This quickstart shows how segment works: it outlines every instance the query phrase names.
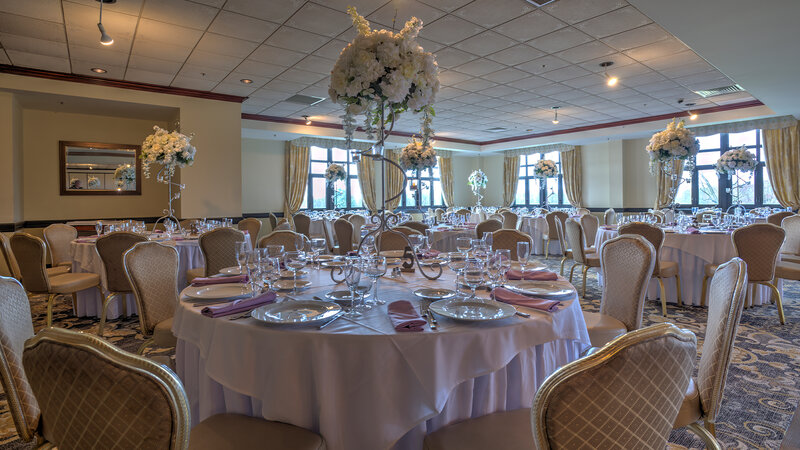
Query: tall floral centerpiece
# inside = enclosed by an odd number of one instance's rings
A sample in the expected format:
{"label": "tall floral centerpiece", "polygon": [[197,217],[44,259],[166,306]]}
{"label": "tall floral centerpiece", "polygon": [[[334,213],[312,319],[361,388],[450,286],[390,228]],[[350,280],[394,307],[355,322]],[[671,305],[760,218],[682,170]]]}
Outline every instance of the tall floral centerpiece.
{"label": "tall floral centerpiece", "polygon": [[[180,190],[186,186],[172,181],[176,168],[183,168],[193,165],[196,153],[196,149],[190,142],[194,135],[188,136],[177,131],[170,132],[157,126],[153,126],[154,133],[146,137],[142,145],[141,154],[143,172],[146,178],[150,178],[150,164],[158,164],[162,166],[157,173],[156,177],[157,181],[168,185],[168,208],[163,211],[164,215],[156,221],[156,225],[160,221],[170,219],[179,224],[179,220],[175,217],[172,202],[180,197]],[[173,195],[173,186],[178,189]]]}
{"label": "tall floral centerpiece", "polygon": [[479,169],[472,172],[468,178],[468,184],[471,188],[472,192],[477,198],[476,206],[480,207],[483,196],[481,191],[487,187],[488,178],[482,170]]}
{"label": "tall floral centerpiece", "polygon": [[337,201],[341,191],[338,185],[338,181],[344,181],[347,177],[347,173],[342,165],[334,163],[329,165],[325,172],[324,176],[328,185],[331,187],[332,191],[331,198],[332,196],[333,209],[336,210]]}
{"label": "tall floral centerpiece", "polygon": [[[376,141],[370,151],[354,151],[354,161],[366,156],[381,163],[381,185],[386,186],[386,164],[392,165],[402,172],[402,189],[395,193],[382,189],[383,195],[380,212],[372,220],[380,225],[370,233],[390,232],[386,214],[386,202],[400,198],[408,181],[401,165],[386,158],[384,144],[400,115],[410,110],[421,115],[421,146],[435,156],[430,144],[433,131],[431,125],[434,114],[433,105],[435,96],[439,89],[439,70],[433,54],[424,51],[416,41],[423,24],[418,18],[411,18],[400,31],[372,30],[368,21],[357,13],[356,8],[350,7],[348,11],[352,18],[357,35],[341,52],[332,70],[329,95],[333,102],[344,105],[345,109],[342,122],[348,148],[352,147],[352,138],[357,127],[355,116],[364,115],[364,129],[368,138]],[[389,216],[388,220],[397,222],[396,216]]]}
{"label": "tall floral centerpiece", "polygon": [[652,136],[646,148],[650,158],[650,172],[653,176],[659,173],[659,166],[662,173],[668,176],[671,181],[670,188],[670,195],[672,199],[671,209],[675,209],[676,205],[675,200],[678,188],[682,182],[691,182],[689,177],[681,177],[674,171],[675,161],[685,161],[684,171],[691,173],[695,166],[695,158],[699,150],[699,142],[692,131],[686,128],[683,120],[677,122],[674,118],[663,131],[656,133]]}
{"label": "tall floral centerpiece", "polygon": [[90,175],[87,180],[87,184],[89,189],[99,189],[101,185],[101,183],[98,177]]}
{"label": "tall floral centerpiece", "polygon": [[[544,184],[546,189],[546,179],[548,178],[557,177],[559,172],[557,163],[552,160],[543,159],[538,161],[537,161],[534,167],[534,176],[541,179]],[[544,202],[541,207],[547,208],[548,198],[547,193],[544,197]]]}
{"label": "tall floral centerpiece", "polygon": [[747,147],[743,145],[742,147],[729,150],[722,154],[715,164],[716,170],[719,174],[727,176],[731,187],[727,187],[727,192],[731,194],[731,189],[735,186],[736,195],[733,207],[738,211],[741,206],[741,186],[750,184],[753,173],[758,164],[754,154],[748,151]]}
{"label": "tall floral centerpiece", "polygon": [[[402,149],[399,159],[399,165],[405,171],[414,170],[418,176],[422,170],[435,167],[437,162],[436,153],[432,147],[430,141],[426,142],[416,139],[412,139],[411,142]],[[412,181],[411,190],[415,192],[415,202],[417,206],[421,205],[421,190],[416,181]]]}
{"label": "tall floral centerpiece", "polygon": [[118,188],[119,189],[130,187],[136,180],[136,171],[134,166],[130,164],[120,164],[116,169],[113,177]]}

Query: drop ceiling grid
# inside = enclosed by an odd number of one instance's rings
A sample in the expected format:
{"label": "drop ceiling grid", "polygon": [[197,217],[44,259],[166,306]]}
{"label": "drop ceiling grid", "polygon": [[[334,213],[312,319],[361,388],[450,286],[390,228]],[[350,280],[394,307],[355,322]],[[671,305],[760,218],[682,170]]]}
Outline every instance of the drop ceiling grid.
{"label": "drop ceiling grid", "polygon": [[[522,0],[404,0],[397,13],[396,30],[412,13],[427,22],[420,36],[423,46],[441,56],[443,86],[437,107],[438,131],[444,134],[489,139],[518,135],[522,131],[549,131],[681,110],[677,98],[712,107],[720,102],[700,99],[692,90],[721,86],[732,82],[624,0],[560,0],[539,9]],[[328,100],[310,108],[282,101],[296,93],[326,97],[329,71],[339,50],[355,35],[344,9],[352,3],[377,27],[391,27],[395,2],[386,0],[269,0],[270,9],[263,0],[123,0],[104,7],[104,24],[111,35],[127,46],[127,52],[97,44],[96,15],[100,5],[94,0],[42,0],[36,4],[0,0],[0,43],[8,63],[52,70],[65,65],[75,73],[86,74],[91,63],[111,70],[104,76],[250,97],[243,105],[243,112],[296,118],[306,113],[318,121],[338,122],[341,108]],[[68,55],[54,56],[53,44],[31,42],[27,48],[15,38],[20,23],[44,16],[63,29],[63,40],[40,27],[28,33],[47,41],[62,41]],[[610,73],[621,76],[620,87],[605,87],[600,61],[615,61]],[[416,131],[416,121],[410,118],[398,124],[402,131]],[[747,93],[721,99],[721,104],[752,99]],[[559,105],[559,125],[550,124],[551,107]],[[483,130],[496,126],[508,128],[506,132],[486,134]],[[254,80],[250,85],[240,83],[242,77]]]}

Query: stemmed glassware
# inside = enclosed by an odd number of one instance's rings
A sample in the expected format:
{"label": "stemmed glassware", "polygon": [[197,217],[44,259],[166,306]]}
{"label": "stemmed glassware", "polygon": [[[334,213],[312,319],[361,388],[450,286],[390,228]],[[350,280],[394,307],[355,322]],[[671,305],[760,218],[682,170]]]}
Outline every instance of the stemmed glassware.
{"label": "stemmed glassware", "polygon": [[470,250],[472,246],[471,242],[471,238],[467,237],[458,237],[456,240],[456,247],[458,251],[464,254],[465,254]]}
{"label": "stemmed glassware", "polygon": [[251,250],[250,246],[245,242],[236,242],[235,254],[240,274],[245,274],[245,267],[247,262],[248,254]]}
{"label": "stemmed glassware", "polygon": [[463,271],[466,266],[466,255],[462,253],[454,252],[449,254],[447,263],[449,268],[456,273],[455,282],[455,290],[457,294],[459,291],[458,278],[460,273]]}
{"label": "stemmed glassware", "polygon": [[511,266],[510,250],[506,249],[498,249],[493,253],[499,257],[501,267],[502,275],[501,282],[505,281],[506,275],[509,270],[510,270]]}
{"label": "stemmed glassware", "polygon": [[315,238],[311,240],[311,247],[313,254],[313,261],[318,269],[319,267],[319,256],[326,247],[326,243],[325,239],[321,238]]}
{"label": "stemmed glassware", "polygon": [[300,251],[291,251],[284,253],[284,264],[286,268],[292,271],[293,275],[293,294],[297,294],[297,272],[305,266],[306,262],[305,256],[304,252]]}
{"label": "stemmed glassware", "polygon": [[425,237],[420,234],[412,234],[408,236],[408,240],[412,247],[413,251],[415,254],[419,254],[419,249],[422,244]]}
{"label": "stemmed glassware", "polygon": [[502,258],[501,254],[494,252],[489,255],[486,266],[486,273],[489,279],[491,286],[492,290],[497,287],[502,279],[504,273],[503,268]]}
{"label": "stemmed glassware", "polygon": [[257,251],[251,251],[246,254],[246,265],[248,278],[251,291],[251,296],[254,297],[259,293],[257,286],[257,280],[259,279],[261,266],[261,253]]}
{"label": "stemmed glassware", "polygon": [[531,251],[529,242],[517,242],[517,258],[520,264],[522,273],[522,277],[524,280],[525,271],[530,259],[530,253]]}
{"label": "stemmed glassware", "polygon": [[344,266],[345,274],[345,281],[350,291],[350,297],[351,301],[349,310],[344,314],[350,317],[360,317],[362,314],[357,309],[358,288],[361,279],[362,267],[358,258],[347,258]]}
{"label": "stemmed glassware", "polygon": [[102,233],[103,229],[103,225],[102,221],[97,221],[95,224],[96,235],[99,237]]}
{"label": "stemmed glassware", "polygon": [[386,303],[384,300],[380,300],[378,296],[378,282],[379,278],[386,274],[387,271],[386,258],[382,256],[371,256],[364,260],[364,274],[371,278],[373,289],[372,301],[378,305],[382,305]]}
{"label": "stemmed glassware", "polygon": [[374,235],[370,235],[365,237],[359,251],[359,256],[365,257],[377,254],[377,249],[375,243],[375,239]]}
{"label": "stemmed glassware", "polygon": [[491,232],[484,232],[482,238],[483,242],[486,247],[488,251],[492,251],[493,237],[493,233]]}
{"label": "stemmed glassware", "polygon": [[260,265],[261,266],[260,271],[261,278],[264,285],[269,291],[274,291],[273,284],[280,276],[280,259],[275,257],[270,257],[265,249],[260,249],[261,262]]}
{"label": "stemmed glassware", "polygon": [[485,274],[484,272],[485,266],[482,260],[476,259],[466,259],[463,271],[462,279],[465,285],[469,287],[471,291],[470,296],[467,300],[473,300],[476,296],[476,288],[483,283]]}

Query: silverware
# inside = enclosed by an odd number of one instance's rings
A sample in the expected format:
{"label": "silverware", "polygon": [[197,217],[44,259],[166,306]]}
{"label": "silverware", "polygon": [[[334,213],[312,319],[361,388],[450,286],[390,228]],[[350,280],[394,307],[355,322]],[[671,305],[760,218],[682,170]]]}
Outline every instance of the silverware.
{"label": "silverware", "polygon": [[421,315],[426,321],[431,329],[431,330],[436,331],[437,329],[437,325],[434,318],[433,320],[431,317],[432,316],[428,314],[429,310],[425,309],[427,310],[423,310]]}
{"label": "silverware", "polygon": [[245,313],[238,316],[233,317],[227,319],[230,321],[238,320],[246,318],[251,317],[251,312],[254,310],[250,310]]}
{"label": "silverware", "polygon": [[335,316],[329,321],[319,326],[318,329],[320,329],[320,330],[326,327],[335,321],[339,318],[343,316],[343,312],[341,312]]}
{"label": "silverware", "polygon": [[438,322],[436,318],[434,313],[428,307],[427,311],[435,327],[436,326],[438,329]]}
{"label": "silverware", "polygon": [[531,317],[530,314],[519,311],[516,311],[516,315],[526,318],[530,318]]}

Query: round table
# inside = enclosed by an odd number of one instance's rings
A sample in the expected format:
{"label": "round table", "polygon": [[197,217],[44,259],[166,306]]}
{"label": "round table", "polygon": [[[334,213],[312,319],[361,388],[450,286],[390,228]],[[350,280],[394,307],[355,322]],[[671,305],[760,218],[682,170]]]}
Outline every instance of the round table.
{"label": "round table", "polygon": [[[182,300],[174,315],[173,332],[177,337],[176,368],[188,394],[193,424],[221,412],[245,414],[293,424],[322,434],[329,450],[372,449],[420,449],[425,434],[455,422],[495,412],[530,407],[537,388],[551,372],[577,358],[590,344],[577,295],[567,299],[561,309],[553,314],[530,310],[531,318],[514,317],[490,323],[457,323],[439,316],[439,330],[399,333],[393,329],[384,305],[373,308],[360,319],[341,318],[321,331],[316,328],[284,328],[265,326],[250,318],[234,320],[201,316],[199,306]],[[453,279],[448,269],[439,281],[428,281],[418,274],[404,273],[400,279],[380,278],[379,296],[388,302],[403,298],[419,306],[412,290],[425,286],[453,287]],[[332,283],[328,270],[309,270],[312,287],[296,296],[303,300],[341,287]]]}
{"label": "round table", "polygon": [[[537,255],[545,255],[545,244],[544,235],[548,233],[548,226],[545,217],[541,216],[537,217],[531,216],[522,216],[520,219],[519,230],[524,233],[528,234],[533,239],[533,253]],[[558,240],[550,240],[548,255],[561,255],[561,248]]]}
{"label": "round table", "polygon": [[453,252],[457,251],[457,239],[460,237],[467,237],[471,239],[476,239],[477,237],[476,227],[456,228],[446,226],[444,227],[435,227],[427,230],[427,234],[431,248],[443,252]]}
{"label": "round table", "polygon": [[[661,252],[661,260],[678,262],[681,282],[682,303],[686,304],[701,305],[702,281],[704,275],[704,268],[706,264],[721,264],[730,260],[735,256],[735,250],[729,233],[711,233],[689,234],[673,232],[666,232]],[[748,289],[745,306],[759,305],[770,302],[771,291],[768,287],[761,285],[750,285]],[[619,235],[616,227],[609,227],[603,226],[598,229],[595,242],[595,248],[599,249],[602,243]],[[677,291],[674,279],[665,279],[664,284],[668,302],[677,303]],[[648,299],[659,299],[660,293],[657,281],[653,279],[648,288]],[[777,286],[781,290],[781,283]]]}

